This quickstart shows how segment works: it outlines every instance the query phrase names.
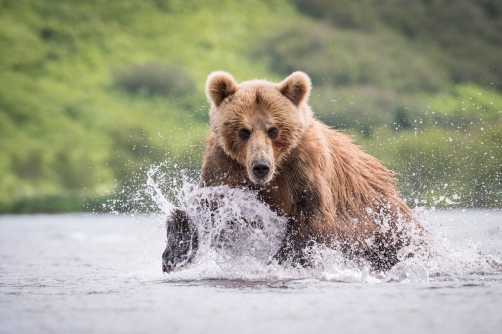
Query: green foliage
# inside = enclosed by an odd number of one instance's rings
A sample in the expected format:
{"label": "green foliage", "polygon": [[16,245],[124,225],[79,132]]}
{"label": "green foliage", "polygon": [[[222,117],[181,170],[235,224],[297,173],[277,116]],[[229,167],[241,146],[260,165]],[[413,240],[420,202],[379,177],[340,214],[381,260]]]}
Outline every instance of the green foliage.
{"label": "green foliage", "polygon": [[[206,77],[213,70],[227,70],[239,81],[260,78],[278,81],[295,70],[304,70],[313,78],[314,86],[310,101],[317,116],[326,123],[354,134],[370,152],[398,171],[405,195],[433,205],[441,195],[451,199],[460,206],[484,206],[501,207],[500,190],[502,99],[500,91],[501,47],[501,10],[499,2],[490,0],[434,1],[413,1],[397,2],[390,0],[331,1],[325,0],[222,1],[142,0],[106,1],[0,0],[0,194],[0,212],[53,212],[104,209],[104,205],[117,196],[126,197],[145,182],[145,171],[150,165],[170,160],[174,171],[181,162],[186,168],[199,169],[208,119],[208,104],[203,92]],[[129,209],[127,201],[120,201],[122,210]]]}
{"label": "green foliage", "polygon": [[265,59],[269,64],[270,68],[284,76],[296,70],[301,70],[306,72],[310,75],[314,85],[329,85],[335,87],[340,87],[358,85],[367,85],[396,90],[400,92],[431,91],[437,91],[446,80],[439,67],[434,62],[423,56],[403,37],[390,31],[379,34],[373,34],[360,31],[343,31],[321,23],[304,22],[296,22],[290,25],[281,25],[261,43],[256,52],[257,56]]}
{"label": "green foliage", "polygon": [[111,193],[134,192],[134,186],[144,184],[146,167],[166,160],[181,161],[195,169],[200,167],[204,138],[207,132],[208,106],[203,91],[205,79],[211,71],[221,69],[231,71],[239,80],[252,79],[255,75],[268,76],[264,65],[251,62],[241,42],[270,28],[276,21],[277,15],[295,15],[287,2],[281,0],[257,3],[250,0],[238,4],[231,1],[198,1],[128,0],[116,2],[72,0],[68,1],[36,0],[17,1],[1,0],[0,5],[0,117],[0,212],[23,212],[85,210],[84,199],[95,198],[104,201]]}
{"label": "green foliage", "polygon": [[485,128],[471,129],[467,132],[454,132],[443,129],[429,129],[422,132],[403,131],[399,133],[381,130],[374,134],[375,139],[362,141],[367,151],[379,157],[387,166],[396,171],[403,193],[408,200],[410,205],[423,204],[441,207],[500,207],[502,202],[502,134],[502,124],[493,125],[487,124]]}
{"label": "green foliage", "polygon": [[124,90],[133,93],[146,93],[147,95],[174,96],[181,96],[195,93],[196,86],[194,81],[176,66],[159,64],[160,63],[150,62],[145,64],[133,65],[124,69],[114,71],[114,77],[115,85]]}
{"label": "green foliage", "polygon": [[24,214],[35,213],[66,213],[83,211],[94,212],[109,212],[104,204],[113,200],[116,199],[116,196],[86,196],[83,194],[75,193],[77,194],[53,195],[40,195],[32,197],[24,197],[8,202],[0,202],[0,212],[19,213]]}
{"label": "green foliage", "polygon": [[373,130],[382,127],[389,127],[397,130],[402,129],[402,124],[396,123],[397,115],[404,110],[409,124],[404,124],[410,128],[430,126],[435,123],[428,120],[427,102],[431,95],[417,94],[401,94],[397,92],[367,85],[357,85],[337,89],[329,86],[313,87],[310,103],[317,117],[327,124],[339,129],[356,130],[360,133],[364,132],[370,135]]}
{"label": "green foliage", "polygon": [[398,107],[395,112],[394,122],[393,123],[393,128],[394,126],[396,130],[406,129],[410,129],[412,126],[411,122],[410,117],[407,112],[405,107]]}
{"label": "green foliage", "polygon": [[497,123],[502,121],[502,95],[496,91],[484,89],[475,85],[456,85],[450,87],[440,94],[434,95],[428,102],[428,108],[434,111],[433,120],[446,126],[463,127],[468,127],[482,122],[487,123]]}
{"label": "green foliage", "polygon": [[494,85],[501,91],[502,67],[502,33],[502,2],[497,0],[444,0],[434,1],[426,0],[406,1],[384,0],[292,0],[298,9],[306,14],[325,21],[340,29],[348,29],[370,35],[383,35],[385,29],[392,29],[396,34],[406,38],[414,48],[431,60],[441,64],[449,79],[457,83],[473,82],[483,85]]}

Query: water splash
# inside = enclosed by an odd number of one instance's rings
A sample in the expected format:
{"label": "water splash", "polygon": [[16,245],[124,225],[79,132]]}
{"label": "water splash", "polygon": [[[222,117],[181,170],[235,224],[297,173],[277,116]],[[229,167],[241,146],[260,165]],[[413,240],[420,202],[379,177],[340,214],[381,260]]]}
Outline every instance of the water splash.
{"label": "water splash", "polygon": [[402,250],[403,255],[412,249],[414,257],[402,261],[387,272],[371,272],[368,266],[353,263],[345,258],[341,252],[321,245],[314,245],[309,254],[312,266],[305,268],[281,266],[271,260],[279,248],[285,233],[286,219],[276,214],[264,203],[257,198],[256,192],[246,189],[224,186],[209,188],[199,188],[196,181],[188,172],[162,165],[152,167],[148,170],[146,184],[136,199],[148,199],[154,202],[158,209],[157,213],[164,218],[176,207],[185,210],[198,229],[199,247],[194,261],[188,266],[169,275],[167,279],[178,280],[223,279],[269,280],[284,279],[316,279],[326,281],[370,283],[398,282],[409,283],[446,279],[463,275],[480,274],[502,274],[502,262],[499,256],[481,252],[479,244],[466,242],[461,246],[454,246],[439,228],[432,228],[426,209],[417,210],[416,214],[421,222],[429,231],[425,242]]}
{"label": "water splash", "polygon": [[171,212],[175,207],[173,204],[167,201],[158,185],[153,178],[158,171],[161,166],[153,167],[147,172],[147,182],[146,180],[147,192],[151,198],[164,213],[167,214]]}

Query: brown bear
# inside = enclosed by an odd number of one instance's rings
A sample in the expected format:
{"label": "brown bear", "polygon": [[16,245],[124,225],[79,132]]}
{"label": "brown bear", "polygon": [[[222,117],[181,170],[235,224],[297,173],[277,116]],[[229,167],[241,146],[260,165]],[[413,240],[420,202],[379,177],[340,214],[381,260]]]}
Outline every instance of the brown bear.
{"label": "brown bear", "polygon": [[[311,244],[321,244],[341,250],[349,260],[361,259],[377,270],[387,270],[399,261],[398,251],[411,243],[410,230],[422,229],[396,190],[393,173],[382,165],[377,159],[363,152],[348,135],[333,129],[315,119],[307,102],[311,88],[310,78],[304,72],[295,72],[278,84],[263,80],[252,80],[238,84],[230,74],[219,71],[211,74],[207,79],[206,94],[211,104],[210,113],[210,132],[207,138],[199,186],[206,187],[225,185],[232,187],[245,187],[256,191],[260,199],[265,202],[277,213],[288,219],[286,236],[275,258],[280,264],[309,265],[308,251]],[[186,213],[176,209],[167,220],[167,246],[163,256],[163,271],[169,272],[184,265],[192,259],[197,250],[197,230]]]}

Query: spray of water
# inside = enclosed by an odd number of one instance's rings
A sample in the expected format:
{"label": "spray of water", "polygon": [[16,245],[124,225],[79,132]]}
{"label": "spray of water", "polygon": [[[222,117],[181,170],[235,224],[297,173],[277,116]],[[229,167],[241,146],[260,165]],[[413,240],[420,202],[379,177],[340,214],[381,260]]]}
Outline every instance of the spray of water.
{"label": "spray of water", "polygon": [[[312,267],[291,267],[279,265],[272,260],[285,234],[286,219],[276,214],[264,203],[257,199],[256,193],[247,189],[225,187],[199,188],[196,179],[187,172],[166,164],[151,167],[146,174],[146,183],[135,198],[136,204],[152,208],[152,200],[158,209],[153,211],[164,219],[176,208],[184,210],[196,226],[199,238],[199,248],[193,261],[187,266],[168,275],[168,279],[179,280],[210,279],[239,279],[256,280],[279,279],[301,279],[312,278],[329,281],[378,283],[387,282],[416,282],[443,279],[454,276],[476,274],[502,274],[502,261],[496,256],[482,253],[478,244],[466,244],[461,247],[454,247],[441,232],[428,232],[425,242],[413,245],[401,251],[403,260],[387,272],[374,273],[370,271],[369,267],[347,260],[341,252],[322,245],[314,245],[309,252]],[[421,223],[428,229],[427,211],[416,211]],[[415,255],[410,258],[406,258],[410,251]]]}

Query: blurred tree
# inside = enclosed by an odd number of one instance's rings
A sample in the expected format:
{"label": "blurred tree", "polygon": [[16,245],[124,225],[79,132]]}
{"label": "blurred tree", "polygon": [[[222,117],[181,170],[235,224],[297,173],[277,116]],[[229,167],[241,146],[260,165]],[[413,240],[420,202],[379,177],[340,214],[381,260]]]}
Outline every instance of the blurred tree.
{"label": "blurred tree", "polygon": [[194,81],[177,66],[171,65],[166,65],[154,62],[149,62],[144,64],[134,65],[124,69],[114,71],[114,80],[116,85],[120,88],[132,93],[145,93],[149,95],[172,96],[181,96],[195,93],[196,86]]}
{"label": "blurred tree", "polygon": [[358,30],[371,34],[386,29],[392,29],[423,48],[422,52],[426,52],[430,58],[439,61],[448,71],[450,79],[458,83],[474,82],[502,90],[502,11],[502,1],[494,0],[443,0],[439,1],[427,0],[406,1],[384,0],[292,0],[298,9],[304,13],[325,21],[337,27],[353,30]]}

